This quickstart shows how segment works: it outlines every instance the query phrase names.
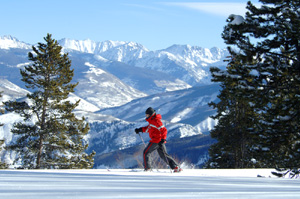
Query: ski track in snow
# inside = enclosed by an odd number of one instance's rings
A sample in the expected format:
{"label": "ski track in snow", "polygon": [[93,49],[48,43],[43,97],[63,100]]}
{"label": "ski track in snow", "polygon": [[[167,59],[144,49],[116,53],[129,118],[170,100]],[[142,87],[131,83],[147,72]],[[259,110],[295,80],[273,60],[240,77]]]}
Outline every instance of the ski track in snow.
{"label": "ski track in snow", "polygon": [[[278,198],[282,199],[293,198],[299,198],[300,179],[285,179],[269,176],[273,170],[269,169],[239,169],[235,170],[231,169],[223,170],[186,169],[181,173],[172,173],[167,169],[156,172],[129,172],[132,170],[110,170],[100,169],[98,170],[0,170],[0,198],[7,199],[52,199],[56,198],[63,199],[84,199],[103,198],[107,199],[112,198],[124,198],[128,199],[139,198],[184,198],[188,199],[193,198],[220,198],[224,199],[241,198],[251,198],[255,199],[260,198]],[[258,174],[267,177],[263,178],[257,178]]]}

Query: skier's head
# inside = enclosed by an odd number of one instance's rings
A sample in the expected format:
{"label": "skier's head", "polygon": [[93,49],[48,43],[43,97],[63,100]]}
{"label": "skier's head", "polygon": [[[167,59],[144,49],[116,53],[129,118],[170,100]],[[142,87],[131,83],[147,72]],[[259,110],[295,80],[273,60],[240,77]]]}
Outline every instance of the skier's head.
{"label": "skier's head", "polygon": [[148,117],[152,116],[155,112],[155,111],[152,107],[150,107],[148,108],[147,109],[145,112],[147,118]]}

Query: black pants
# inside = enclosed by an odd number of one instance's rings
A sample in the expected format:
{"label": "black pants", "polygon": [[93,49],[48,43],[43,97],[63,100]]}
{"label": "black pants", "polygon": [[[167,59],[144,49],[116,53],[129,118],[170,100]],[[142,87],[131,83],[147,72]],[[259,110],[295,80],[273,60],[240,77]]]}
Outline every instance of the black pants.
{"label": "black pants", "polygon": [[146,169],[151,169],[151,153],[156,150],[157,150],[158,153],[160,157],[165,162],[173,169],[178,166],[178,165],[172,157],[168,154],[167,153],[166,149],[165,144],[161,144],[155,143],[150,142],[146,148],[145,148],[143,153],[144,167]]}

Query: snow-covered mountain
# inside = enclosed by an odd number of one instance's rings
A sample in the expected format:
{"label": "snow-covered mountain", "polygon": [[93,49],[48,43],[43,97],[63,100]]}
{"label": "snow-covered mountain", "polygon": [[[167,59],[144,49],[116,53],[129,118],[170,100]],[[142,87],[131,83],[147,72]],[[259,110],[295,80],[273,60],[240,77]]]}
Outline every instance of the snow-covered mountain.
{"label": "snow-covered mountain", "polygon": [[16,38],[9,35],[5,35],[7,36],[0,36],[0,49],[8,49],[12,48],[27,49],[31,49],[31,45],[28,44],[20,41]]}
{"label": "snow-covered mountain", "polygon": [[82,41],[67,39],[63,39],[59,41],[59,44],[64,47],[65,50],[74,50],[79,51],[85,53],[89,53],[97,55],[100,55],[109,60],[122,62],[127,63],[131,61],[133,59],[141,58],[146,53],[150,51],[140,44],[133,42],[116,41],[112,41],[108,40],[103,42],[97,42],[87,39]]}
{"label": "snow-covered mountain", "polygon": [[83,40],[74,40],[65,38],[58,41],[60,45],[64,48],[69,50],[73,50],[85,53],[98,54],[99,54],[117,46],[123,45],[127,43],[126,42],[118,41],[113,41],[107,40],[109,41],[99,42],[93,41],[89,39]]}
{"label": "snow-covered mountain", "polygon": [[174,45],[166,49],[155,51],[150,51],[142,45],[134,42],[107,41],[101,42],[94,42],[90,40],[78,41],[76,40],[64,39],[59,42],[66,49],[73,50],[98,55],[108,60],[122,62],[134,66],[149,69],[166,73],[167,75],[175,77],[191,85],[202,84],[210,84],[210,79],[209,66],[213,65],[216,66],[224,66],[223,60],[228,55],[228,51],[225,49],[220,49],[215,47],[211,49],[187,45]]}
{"label": "snow-covered mountain", "polygon": [[[82,67],[87,62],[113,75],[126,84],[146,94],[153,94],[167,91],[171,91],[189,88],[195,85],[206,85],[211,84],[210,80],[211,78],[209,70],[209,66],[225,67],[223,61],[228,53],[225,49],[214,48],[210,49],[186,45],[174,45],[165,49],[154,51],[150,51],[142,45],[134,42],[112,41],[97,42],[90,40],[85,40],[81,41],[68,39],[63,39],[58,41],[63,47],[64,51],[69,53],[73,62],[73,68]],[[24,66],[24,64],[28,64],[27,55],[29,49],[29,45],[25,48],[7,48],[0,50],[0,67],[3,65],[10,68],[4,75],[11,81],[16,84],[22,86],[17,80],[19,78],[10,78],[12,73],[17,74],[13,69]],[[19,43],[26,44],[10,36],[5,36],[5,42],[0,42],[0,46],[7,46],[6,43]]]}
{"label": "snow-covered mountain", "polygon": [[85,54],[78,52],[73,51],[68,53],[72,58],[72,62],[74,66],[75,72],[75,79],[79,78],[82,68],[81,66],[87,63],[96,67],[111,74],[116,77],[120,80],[127,85],[140,91],[146,94],[152,94],[189,88],[192,86],[176,77],[170,76],[163,72],[158,71],[145,68],[141,68],[121,62],[108,60],[99,55],[89,54]]}
{"label": "snow-covered mountain", "polygon": [[208,49],[194,46],[184,45],[174,45],[169,48],[153,52],[148,53],[148,56],[136,60],[131,63],[132,64],[139,67],[147,68],[159,71],[163,71],[169,75],[174,76],[187,83],[191,85],[204,85],[211,84],[210,80],[211,78],[209,70],[209,66],[220,66],[224,65],[223,60],[227,54],[227,50],[223,50],[216,48]]}
{"label": "snow-covered mountain", "polygon": [[0,78],[0,92],[2,92],[2,94],[1,103],[5,101],[14,100],[21,98],[25,96],[30,92],[24,89],[23,89],[16,85],[6,79]]}
{"label": "snow-covered mountain", "polygon": [[76,89],[76,94],[86,100],[94,104],[99,108],[119,106],[137,98],[146,96],[147,95],[137,90],[122,82],[120,79],[88,62],[83,63],[88,69],[82,73],[83,76],[77,79],[76,79],[79,83]]}
{"label": "snow-covered mountain", "polygon": [[[0,91],[2,95],[1,99],[0,100],[1,103],[6,101],[13,100],[22,100],[22,101],[26,99],[26,95],[30,93],[28,90],[23,89],[9,81],[5,79],[1,79],[0,77]],[[81,111],[92,112],[101,110],[99,108],[83,99],[72,93],[70,93],[70,94],[67,100],[68,100],[72,103],[74,103],[79,100],[80,100],[79,106],[74,110],[78,111]]]}
{"label": "snow-covered mountain", "polygon": [[[141,97],[146,96],[146,94],[132,87],[125,83],[115,76],[88,62],[89,58],[81,54],[77,56],[77,54],[75,53],[70,56],[72,62],[72,66],[75,71],[73,82],[79,82],[79,84],[76,88],[75,94],[91,103],[93,103],[96,107],[101,108],[117,106],[124,104],[134,99]],[[21,80],[20,69],[31,63],[27,59],[27,54],[29,50],[20,49],[0,50],[0,65],[1,71],[0,78],[6,79],[19,86],[25,89],[25,84]]]}

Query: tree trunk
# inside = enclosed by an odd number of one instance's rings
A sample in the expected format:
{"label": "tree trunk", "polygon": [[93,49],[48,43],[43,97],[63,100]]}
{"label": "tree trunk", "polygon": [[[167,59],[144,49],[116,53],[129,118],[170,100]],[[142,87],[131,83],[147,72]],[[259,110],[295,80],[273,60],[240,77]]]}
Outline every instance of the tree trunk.
{"label": "tree trunk", "polygon": [[37,163],[36,168],[39,169],[40,169],[41,163],[40,165],[41,161],[41,159],[43,144],[43,137],[41,134],[39,141],[39,148],[37,149],[39,149],[37,157]]}
{"label": "tree trunk", "polygon": [[46,113],[47,109],[46,109],[48,98],[48,93],[46,92],[45,96],[44,94],[43,110],[41,120],[41,126],[40,131],[39,135],[40,134],[38,150],[39,150],[37,156],[37,163],[36,168],[39,169],[41,168],[41,160],[43,145],[43,134],[45,129],[46,117]]}

